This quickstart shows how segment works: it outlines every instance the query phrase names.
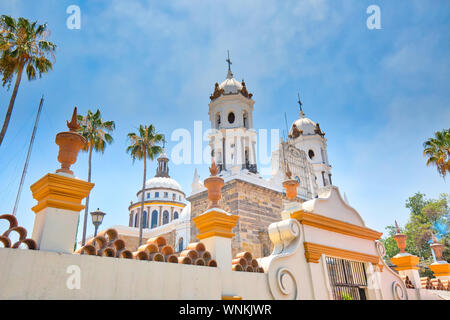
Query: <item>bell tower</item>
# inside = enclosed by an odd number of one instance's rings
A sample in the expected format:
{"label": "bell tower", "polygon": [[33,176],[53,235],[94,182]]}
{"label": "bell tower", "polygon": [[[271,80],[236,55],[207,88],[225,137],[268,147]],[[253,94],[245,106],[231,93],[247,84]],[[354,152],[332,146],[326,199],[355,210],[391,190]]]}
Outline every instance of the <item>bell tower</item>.
{"label": "bell tower", "polygon": [[219,168],[220,176],[227,173],[232,174],[247,170],[249,172],[256,174],[257,172],[255,147],[256,141],[256,132],[253,128],[253,117],[252,115],[254,102],[252,99],[252,94],[248,92],[244,79],[240,82],[235,79],[231,70],[231,61],[228,54],[228,70],[226,78],[221,84],[215,83],[214,93],[210,96],[209,111],[209,115],[212,132],[209,137],[212,156]]}

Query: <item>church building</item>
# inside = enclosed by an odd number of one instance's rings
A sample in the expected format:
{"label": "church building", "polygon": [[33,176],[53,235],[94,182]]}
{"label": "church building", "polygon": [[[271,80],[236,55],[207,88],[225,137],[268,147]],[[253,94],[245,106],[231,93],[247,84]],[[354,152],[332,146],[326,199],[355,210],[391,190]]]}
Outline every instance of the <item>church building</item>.
{"label": "church building", "polygon": [[[285,173],[288,166],[293,178],[299,181],[297,200],[303,202],[317,197],[320,190],[331,186],[331,167],[328,161],[326,140],[325,135],[318,124],[306,117],[299,99],[300,111],[299,118],[292,123],[287,141],[280,141],[279,148],[272,153],[272,176],[265,180],[258,171],[256,152],[257,133],[254,128],[253,117],[254,105],[253,94],[249,92],[244,81],[238,82],[231,71],[231,61],[227,58],[228,68],[225,80],[220,83],[215,83],[214,90],[210,96],[209,117],[211,130],[209,141],[212,156],[219,169],[219,176],[225,180],[220,204],[225,211],[240,216],[237,225],[233,231],[232,250],[233,255],[242,251],[250,251],[257,257],[263,257],[270,254],[272,247],[267,231],[270,224],[280,220],[286,197],[282,183],[286,178]],[[208,209],[208,193],[195,170],[191,193],[187,198],[178,181],[169,176],[169,159],[164,151],[157,161],[157,168],[155,176],[147,181],[144,196],[143,240],[162,235],[178,251],[182,251],[189,242],[196,241],[198,231],[192,219]],[[133,250],[138,247],[139,221],[141,206],[141,190],[138,190],[135,201],[130,202],[128,226],[113,226]]]}

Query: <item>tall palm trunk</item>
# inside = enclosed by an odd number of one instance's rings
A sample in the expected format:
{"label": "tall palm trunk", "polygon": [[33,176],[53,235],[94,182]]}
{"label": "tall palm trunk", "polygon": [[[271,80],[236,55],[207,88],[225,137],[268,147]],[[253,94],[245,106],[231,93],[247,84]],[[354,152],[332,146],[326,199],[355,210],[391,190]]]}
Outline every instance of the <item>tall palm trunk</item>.
{"label": "tall palm trunk", "polygon": [[144,165],[143,184],[141,194],[141,208],[140,215],[139,234],[139,246],[143,245],[142,244],[143,223],[144,211],[144,196],[146,177],[146,153],[144,149]]}
{"label": "tall palm trunk", "polygon": [[21,79],[23,71],[24,65],[22,62],[19,66],[19,68],[13,91],[9,104],[5,118],[2,129],[0,133],[0,144],[1,146],[3,140],[6,133],[7,127],[8,127],[12,112],[14,104],[17,94]]}
{"label": "tall palm trunk", "polygon": [[[86,199],[85,208],[83,227],[82,244],[83,247],[85,245],[86,239],[87,220],[89,208],[89,198],[90,194],[89,193]],[[88,182],[91,182],[91,162],[93,146],[91,145],[89,148],[88,170]]]}

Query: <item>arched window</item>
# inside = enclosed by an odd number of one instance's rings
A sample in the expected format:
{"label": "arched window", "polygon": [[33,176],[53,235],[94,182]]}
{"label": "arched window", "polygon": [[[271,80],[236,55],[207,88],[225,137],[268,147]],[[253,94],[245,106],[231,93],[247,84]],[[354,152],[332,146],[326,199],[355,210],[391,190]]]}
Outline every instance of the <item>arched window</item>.
{"label": "arched window", "polygon": [[230,112],[228,115],[228,122],[231,124],[233,124],[235,120],[235,116],[233,112]]}
{"label": "arched window", "polygon": [[133,212],[132,210],[130,214],[129,227],[132,227],[133,225],[134,210]]}
{"label": "arched window", "polygon": [[177,211],[175,211],[174,214],[174,219],[178,219],[179,215]]}
{"label": "arched window", "polygon": [[158,212],[159,211],[155,210],[152,212],[151,219],[151,228],[153,228],[157,227],[158,221]]}
{"label": "arched window", "polygon": [[221,122],[220,113],[217,113],[216,116],[216,120],[215,118],[216,122],[216,129],[220,128],[219,127]]}
{"label": "arched window", "polygon": [[134,226],[136,227],[140,226],[138,224],[139,211],[136,211],[134,222]]}
{"label": "arched window", "polygon": [[178,250],[179,252],[183,251],[183,239],[184,238],[180,237],[178,243]]}
{"label": "arched window", "polygon": [[169,221],[169,213],[166,209],[163,213],[163,224],[167,224]]}
{"label": "arched window", "polygon": [[243,124],[244,128],[247,128],[248,130],[248,116],[247,112],[244,112],[243,115]]}
{"label": "arched window", "polygon": [[148,212],[144,211],[143,222],[143,228],[146,228],[147,226],[147,213]]}

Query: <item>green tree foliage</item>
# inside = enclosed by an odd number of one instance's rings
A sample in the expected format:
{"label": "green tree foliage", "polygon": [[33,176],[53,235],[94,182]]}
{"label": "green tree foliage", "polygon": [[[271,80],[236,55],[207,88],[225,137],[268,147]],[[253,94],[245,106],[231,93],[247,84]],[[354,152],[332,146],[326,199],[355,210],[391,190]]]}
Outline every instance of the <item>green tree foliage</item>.
{"label": "green tree foliage", "polygon": [[429,139],[423,144],[424,150],[424,154],[427,158],[426,166],[435,165],[440,175],[444,178],[449,171],[450,173],[450,129],[445,129],[441,131],[435,132],[435,137]]}
{"label": "green tree foliage", "polygon": [[22,18],[16,19],[3,14],[0,18],[0,72],[2,85],[9,87],[15,74],[16,78],[14,87],[0,134],[0,146],[7,130],[20,84],[23,71],[25,71],[28,80],[35,80],[38,73],[40,78],[44,74],[52,70],[54,59],[55,44],[47,40],[49,33],[46,24],[39,25],[36,21],[31,23],[28,19]]}
{"label": "green tree foliage", "polygon": [[[433,258],[429,242],[432,234],[435,234],[440,242],[444,245],[443,258],[448,261],[450,260],[450,250],[449,246],[450,240],[450,236],[448,230],[450,230],[450,223],[449,219],[450,211],[450,196],[442,193],[438,199],[426,199],[426,195],[418,192],[407,200],[405,205],[410,211],[410,217],[401,233],[407,234],[406,249],[409,253],[420,257],[422,263],[429,264],[433,262]],[[393,237],[396,232],[395,227],[391,225],[386,227],[387,232],[387,236],[382,240],[386,248],[386,258],[390,259],[399,252],[395,241]]]}

